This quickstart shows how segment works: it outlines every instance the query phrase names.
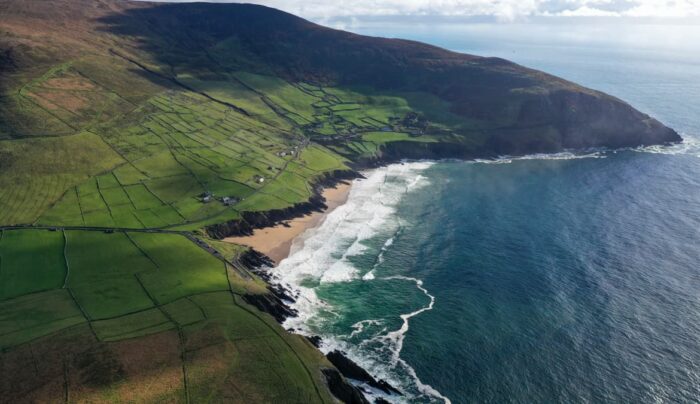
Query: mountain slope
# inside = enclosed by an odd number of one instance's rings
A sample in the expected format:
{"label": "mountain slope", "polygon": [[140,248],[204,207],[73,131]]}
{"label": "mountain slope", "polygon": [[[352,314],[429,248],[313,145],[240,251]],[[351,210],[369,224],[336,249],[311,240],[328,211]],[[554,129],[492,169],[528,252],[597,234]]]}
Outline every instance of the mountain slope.
{"label": "mountain slope", "polygon": [[[380,91],[419,91],[435,95],[450,103],[450,110],[490,134],[489,145],[494,151],[516,153],[602,146],[614,147],[661,143],[678,140],[676,135],[657,121],[635,110],[620,100],[543,73],[525,68],[501,59],[466,55],[411,41],[366,37],[323,27],[279,11],[251,5],[217,5],[187,4],[135,9],[101,20],[108,25],[107,31],[139,37],[142,41],[140,48],[176,69],[222,71],[245,68],[251,62],[288,80],[340,86],[367,86]],[[170,52],[173,47],[182,47],[182,59]],[[182,32],[181,37],[172,38],[172,32]],[[157,44],[166,53],[150,47]]]}
{"label": "mountain slope", "polygon": [[286,313],[279,300],[247,267],[261,260],[247,249],[215,240],[324,207],[319,188],[356,175],[352,168],[401,158],[486,157],[576,148],[633,146],[679,141],[677,133],[615,98],[500,59],[459,54],[418,42],[366,37],[327,28],[267,7],[235,4],[162,4],[113,0],[0,0],[0,394],[12,401],[113,401],[114,397],[135,401],[254,401],[332,402],[331,390],[340,397],[362,401],[359,394],[307,340],[285,332],[262,308],[278,318]]}
{"label": "mountain slope", "polygon": [[486,135],[474,153],[519,153],[553,151],[563,148],[614,147],[661,143],[680,140],[673,131],[615,98],[500,59],[459,54],[428,45],[409,41],[366,37],[323,27],[279,11],[261,6],[232,4],[159,4],[116,2],[94,2],[86,5],[77,1],[66,4],[25,2],[18,8],[14,3],[7,8],[29,10],[19,14],[28,21],[39,19],[46,25],[41,13],[52,6],[51,17],[60,26],[78,27],[85,31],[66,33],[66,42],[83,41],[82,46],[96,52],[120,49],[151,63],[164,74],[187,73],[206,78],[236,70],[263,72],[294,82],[305,82],[323,85],[365,87],[378,92],[419,92],[434,95],[447,102],[449,111],[463,119],[455,130],[460,136],[475,138]]}

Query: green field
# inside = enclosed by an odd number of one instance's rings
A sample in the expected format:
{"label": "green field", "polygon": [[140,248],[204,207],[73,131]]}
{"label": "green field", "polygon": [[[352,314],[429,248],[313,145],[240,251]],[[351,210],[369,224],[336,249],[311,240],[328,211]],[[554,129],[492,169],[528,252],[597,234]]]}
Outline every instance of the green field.
{"label": "green field", "polygon": [[[0,158],[2,162],[0,176],[0,223],[6,225],[32,223],[53,204],[58,201],[69,188],[84,182],[95,175],[118,166],[124,161],[98,136],[86,132],[74,135],[56,138],[43,138],[0,141]],[[63,204],[61,213],[54,215],[53,219],[58,221],[73,205]]]}
{"label": "green field", "polygon": [[0,351],[67,328],[86,321],[79,308],[66,289],[55,289],[48,291],[30,294],[8,300],[0,300]]}
{"label": "green field", "polygon": [[[47,330],[35,324],[33,318],[43,316],[51,319],[51,330],[63,324],[73,325],[76,315],[83,321],[90,321],[99,339],[116,339],[123,335],[147,334],[204,320],[206,316],[200,307],[189,298],[219,292],[230,293],[232,283],[240,286],[252,281],[251,290],[257,290],[257,283],[252,278],[248,280],[237,277],[235,272],[229,271],[225,263],[180,234],[126,233],[121,232],[83,231],[4,230],[0,239],[0,265],[1,287],[0,302],[4,310],[12,307],[11,318],[22,318],[21,312],[26,309],[26,319],[14,326],[8,318],[1,324],[16,333],[4,340],[5,331],[0,333],[0,345],[5,346],[22,341],[14,329],[21,330],[27,341],[42,336]],[[32,306],[42,299],[57,300],[55,305],[47,304],[45,308]],[[230,256],[242,252],[240,248],[231,246],[224,252]]]}
{"label": "green field", "polygon": [[[418,97],[375,95],[348,89],[316,86],[305,83],[290,83],[275,77],[240,71],[223,78],[208,81],[191,74],[178,75],[178,80],[199,93],[185,89],[156,91],[138,106],[104,120],[90,121],[89,129],[70,136],[0,141],[0,152],[7,167],[0,176],[0,224],[29,224],[136,229],[172,227],[191,228],[210,223],[217,217],[231,217],[230,211],[263,210],[259,206],[282,208],[308,199],[310,186],[325,172],[347,169],[347,157],[377,155],[378,147],[356,147],[358,134],[366,143],[380,146],[393,141],[438,141],[432,136],[410,136],[397,132],[379,131],[393,126],[418,103]],[[99,87],[75,76],[97,74],[90,63],[75,61],[56,69],[49,69],[37,81],[62,84],[66,80],[76,88],[61,86],[52,90],[66,97],[83,97],[83,86],[93,92],[120,93],[106,82]],[[313,144],[313,138],[336,136],[339,144],[329,147]],[[213,196],[214,202],[206,205],[198,198],[207,192]],[[224,205],[218,200],[225,197],[236,198],[238,204]],[[437,102],[422,101],[428,111],[438,110]],[[270,199],[259,204],[258,190]],[[282,188],[276,178],[285,178]],[[287,181],[293,171],[295,180]],[[86,117],[91,112],[80,110]]]}
{"label": "green field", "polygon": [[[198,223],[210,223],[213,217],[231,217],[226,211],[244,212],[250,204],[244,201],[258,191],[275,197],[279,187],[275,179],[290,175],[290,162],[310,169],[304,171],[296,169],[293,183],[287,183],[282,199],[288,206],[308,199],[310,185],[325,172],[346,168],[344,159],[320,146],[305,146],[300,136],[289,136],[288,120],[259,121],[230,110],[195,93],[183,93],[153,97],[144,108],[150,114],[143,116],[144,111],[115,120],[113,125],[103,129],[103,138],[128,164],[122,163],[113,170],[61,191],[62,195],[39,215],[38,223],[45,225],[130,228],[158,228],[184,225],[194,229]],[[288,86],[270,99],[281,102],[283,97],[299,96],[285,105],[296,105],[310,97],[293,86]],[[198,197],[205,193],[211,194],[215,200],[205,205]],[[239,203],[229,206],[219,202],[224,197],[235,198]],[[215,84],[194,83],[207,90],[216,88]],[[277,86],[259,84],[264,81],[256,76],[256,83],[263,89]],[[241,97],[260,97],[250,89]]]}
{"label": "green field", "polygon": [[[322,401],[331,402],[327,392],[318,390],[322,357],[307,342],[286,332],[270,317],[243,303],[237,293],[266,293],[256,278],[242,278],[240,274],[181,234],[160,234],[135,232],[65,231],[65,261],[63,232],[42,230],[4,230],[0,242],[1,272],[5,277],[2,285],[16,285],[0,298],[0,352],[42,351],[52,341],[66,337],[79,338],[83,347],[100,352],[122,346],[105,344],[128,344],[128,351],[115,350],[111,361],[101,362],[94,357],[89,361],[100,365],[90,372],[96,377],[106,377],[114,367],[138,365],[134,371],[151,367],[150,350],[174,352],[168,363],[160,362],[160,371],[180,375],[185,371],[187,386],[179,379],[168,390],[170,394],[186,394],[199,401],[227,395],[230,388],[253,400],[286,400],[292,396],[296,402]],[[99,394],[126,394],[118,389],[121,383],[139,387],[139,378],[122,371],[116,375],[115,383],[99,389]],[[233,258],[243,250],[225,244],[224,255]],[[226,370],[212,379],[212,365]],[[168,336],[170,331],[179,333],[181,342]],[[55,377],[63,378],[64,367],[58,367]],[[134,392],[140,397],[148,397],[148,390]],[[15,376],[5,373],[11,366],[0,371],[7,379]],[[161,342],[151,348],[149,344],[153,338]],[[135,358],[131,352],[142,352]],[[88,392],[75,391],[79,396]]]}
{"label": "green field", "polygon": [[62,287],[65,281],[67,270],[64,254],[64,236],[62,232],[39,231],[30,232],[26,231],[6,231],[0,233],[0,301],[15,297]]}
{"label": "green field", "polygon": [[187,296],[203,293],[228,290],[228,283],[224,263],[209,254],[186,238],[180,235],[166,234],[155,237],[145,233],[133,233],[128,235],[141,250],[158,268],[154,271],[149,271],[141,274],[140,278],[143,284],[156,304],[166,304]]}
{"label": "green field", "polygon": [[89,319],[94,320],[113,317],[149,308],[155,305],[141,285],[137,275],[158,270],[153,262],[136,247],[125,233],[108,234],[100,232],[67,232],[67,259],[69,270],[67,287],[71,289],[77,301],[84,309]]}
{"label": "green field", "polygon": [[365,141],[374,143],[379,145],[399,141],[411,141],[416,142],[435,143],[439,141],[435,138],[430,136],[413,136],[406,133],[386,132],[370,132],[363,134],[362,139]]}

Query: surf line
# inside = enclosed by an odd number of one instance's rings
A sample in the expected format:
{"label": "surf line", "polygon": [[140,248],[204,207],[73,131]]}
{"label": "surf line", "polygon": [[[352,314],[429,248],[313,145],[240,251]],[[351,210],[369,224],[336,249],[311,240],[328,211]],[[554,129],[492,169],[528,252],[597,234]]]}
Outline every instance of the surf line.
{"label": "surf line", "polygon": [[383,278],[381,280],[403,280],[415,283],[418,289],[422,291],[430,300],[428,305],[410,313],[399,315],[403,322],[402,325],[398,330],[387,333],[382,339],[395,343],[396,347],[393,351],[393,366],[396,367],[399,363],[403,366],[413,379],[419,391],[430,396],[443,400],[447,404],[451,404],[451,400],[429,385],[422,382],[417,375],[414,369],[404,360],[400,357],[406,333],[408,332],[410,319],[423,313],[432,310],[436,300],[423,285],[423,281],[419,279],[411,277],[397,275]]}
{"label": "surf line", "polygon": [[403,228],[399,221],[397,229],[391,237],[385,241],[371,268],[362,278],[364,280],[371,280],[375,279],[375,271],[384,261],[384,255],[390,248],[393,244],[396,239],[402,234]]}

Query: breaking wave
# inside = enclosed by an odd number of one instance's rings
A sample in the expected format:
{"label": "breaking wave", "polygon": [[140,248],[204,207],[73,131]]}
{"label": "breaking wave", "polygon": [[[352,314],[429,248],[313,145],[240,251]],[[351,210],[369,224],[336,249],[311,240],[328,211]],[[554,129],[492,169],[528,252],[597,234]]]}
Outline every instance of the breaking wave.
{"label": "breaking wave", "polygon": [[468,161],[469,163],[476,164],[509,164],[515,161],[530,160],[568,160],[592,158],[606,158],[605,150],[591,150],[593,151],[579,152],[569,152],[569,151],[557,153],[539,153],[520,156],[512,156],[506,155],[491,159],[476,159]]}
{"label": "breaking wave", "polygon": [[[308,230],[294,241],[289,256],[271,271],[272,281],[291,291],[295,300],[291,305],[298,313],[297,317],[287,319],[284,326],[304,334],[321,333],[324,339],[322,350],[327,351],[339,349],[378,378],[386,380],[403,391],[405,396],[388,396],[377,390],[363,386],[370,397],[380,396],[391,402],[403,402],[416,399],[431,402],[451,402],[434,388],[421,382],[413,368],[400,357],[405,335],[409,328],[410,319],[433,308],[435,301],[418,279],[398,276],[378,278],[376,271],[384,261],[384,254],[391,249],[395,239],[401,235],[404,226],[396,215],[398,204],[405,195],[427,184],[429,180],[420,174],[434,163],[422,161],[394,164],[365,173],[367,179],[355,180],[346,203],[327,215],[318,227]],[[351,325],[352,332],[345,336],[322,332],[324,316],[335,316],[338,309],[317,296],[315,288],[320,285],[347,282],[351,281],[368,282],[413,282],[430,301],[424,307],[400,316],[402,326],[394,331],[384,319],[366,319]],[[353,264],[353,259],[368,252],[370,241],[378,237],[385,239],[370,265],[364,266]],[[350,339],[362,341],[358,343],[349,343]]]}
{"label": "breaking wave", "polygon": [[597,159],[606,158],[611,154],[623,151],[630,151],[644,153],[675,155],[692,155],[700,158],[700,138],[696,136],[686,134],[682,134],[683,142],[666,145],[661,145],[643,146],[631,148],[614,149],[600,148],[590,149],[582,151],[567,151],[556,153],[538,153],[521,156],[515,156],[505,155],[490,159],[476,159],[468,161],[468,163],[475,164],[509,164],[515,161],[532,160],[558,160]]}
{"label": "breaking wave", "polygon": [[646,146],[628,149],[637,152],[658,154],[677,155],[691,155],[696,157],[700,157],[700,137],[686,134],[682,134],[683,141],[682,142],[669,145],[660,145]]}
{"label": "breaking wave", "polygon": [[[363,386],[369,397],[380,397],[390,402],[450,402],[449,398],[419,379],[415,371],[401,356],[405,338],[410,328],[411,319],[434,308],[435,298],[424,286],[420,279],[401,276],[380,276],[385,257],[408,226],[396,214],[399,203],[407,194],[429,183],[423,174],[434,162],[409,162],[400,164],[394,164],[365,173],[366,179],[356,180],[346,203],[327,215],[316,228],[308,230],[294,241],[288,258],[282,261],[277,268],[271,269],[272,281],[291,291],[295,300],[292,304],[299,316],[287,319],[284,325],[302,334],[323,336],[323,351],[340,350],[379,379],[383,379],[404,392],[405,396],[388,396],[378,390]],[[345,335],[324,328],[328,319],[342,317],[343,307],[337,307],[319,297],[316,289],[323,285],[340,284],[346,282],[358,282],[412,283],[427,301],[418,308],[391,318],[364,318],[350,325]],[[552,154],[535,154],[523,156],[504,156],[494,159],[478,159],[467,162],[471,164],[506,164],[523,160],[564,160],[604,158],[619,152],[631,152],[692,155],[700,157],[700,139],[685,135],[682,143],[664,146],[653,146],[616,150],[590,150],[583,152],[564,152]],[[358,264],[357,257],[372,256],[371,261]]]}

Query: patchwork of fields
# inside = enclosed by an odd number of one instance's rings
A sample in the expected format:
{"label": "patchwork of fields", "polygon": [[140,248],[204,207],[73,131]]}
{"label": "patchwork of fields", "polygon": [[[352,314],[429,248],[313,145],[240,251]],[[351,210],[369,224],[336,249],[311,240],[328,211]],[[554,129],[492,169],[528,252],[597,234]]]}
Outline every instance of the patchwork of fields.
{"label": "patchwork of fields", "polygon": [[[22,106],[0,133],[0,390],[8,400],[114,401],[116,397],[140,401],[332,402],[320,368],[332,366],[306,339],[285,332],[271,317],[246,304],[242,297],[269,293],[266,284],[237,263],[236,257],[248,249],[205,238],[200,228],[242,218],[243,213],[284,209],[311,199],[316,182],[338,171],[346,171],[355,157],[375,158],[388,142],[436,142],[417,122],[414,105],[430,110],[431,97],[368,94],[359,91],[287,82],[279,78],[243,72],[226,73],[203,79],[201,74],[174,71],[172,77],[162,77],[121,57],[110,58],[115,74],[104,72],[105,60],[87,57],[58,64],[33,76],[0,100]],[[21,136],[7,128],[30,134]]]}
{"label": "patchwork of fields", "polygon": [[[0,350],[43,336],[47,331],[82,322],[89,322],[99,340],[119,339],[134,334],[147,334],[159,330],[174,328],[179,324],[165,317],[168,305],[181,304],[181,300],[198,294],[229,291],[228,270],[225,263],[179,234],[171,234],[80,231],[4,230],[0,242],[0,315],[3,326],[0,338]],[[35,301],[44,301],[40,306],[35,306]]]}
{"label": "patchwork of fields", "polygon": [[[0,182],[0,225],[29,224],[133,229],[160,228],[196,229],[204,225],[237,219],[242,211],[278,209],[309,200],[312,184],[325,173],[346,168],[346,158],[375,156],[383,144],[392,141],[423,141],[420,136],[391,131],[401,117],[412,110],[402,97],[368,96],[346,90],[319,87],[303,83],[291,84],[278,78],[238,72],[221,81],[202,81],[183,73],[176,78],[186,89],[160,91],[140,105],[122,109],[123,113],[97,119],[77,118],[71,121],[80,134],[34,139],[20,139],[0,142],[3,171]],[[90,65],[78,61],[52,70],[25,86],[19,94],[24,100],[67,120],[63,115],[93,116],[96,112],[86,107],[91,102],[87,95],[105,88],[86,78]],[[37,94],[46,87],[57,99],[86,98],[79,108],[67,112],[68,105],[49,107],[37,101]],[[335,141],[328,147],[313,144],[314,139]],[[129,99],[110,90],[103,90],[116,99]],[[209,195],[214,203],[202,203],[202,197]]]}
{"label": "patchwork of fields", "polygon": [[[57,225],[81,225],[94,227],[143,228],[160,228],[193,224],[187,228],[200,228],[203,223],[222,222],[235,219],[242,208],[236,205],[250,198],[249,205],[258,206],[261,199],[269,208],[280,208],[306,201],[311,195],[311,183],[325,172],[346,168],[342,159],[317,146],[308,146],[303,138],[235,111],[195,93],[174,93],[153,98],[138,114],[143,116],[135,124],[110,128],[103,137],[126,162],[115,169],[91,179],[70,190],[38,219],[38,224]],[[211,203],[201,202],[204,195],[211,195]],[[222,203],[223,197],[237,202],[229,204]]]}
{"label": "patchwork of fields", "polygon": [[[49,335],[59,338],[78,335],[84,342],[84,347],[62,354],[64,361],[77,369],[81,367],[80,358],[100,350],[112,350],[124,341],[160,340],[171,353],[168,366],[161,366],[160,371],[173,373],[169,378],[173,384],[159,393],[162,397],[184,401],[184,397],[204,399],[211,394],[210,366],[223,366],[229,369],[224,372],[242,396],[272,399],[289,395],[318,402],[320,394],[315,387],[321,372],[310,373],[308,367],[317,365],[320,359],[307,342],[283,332],[269,316],[261,314],[241,300],[241,294],[264,292],[264,288],[241,268],[234,268],[180,234],[29,230],[4,230],[0,243],[0,351],[11,355],[44,349]],[[114,363],[108,362],[92,376],[116,378],[110,387],[97,389],[86,380],[76,380],[75,395],[84,399],[108,397],[126,386],[139,387],[137,376],[120,373],[128,364],[122,354],[112,352]],[[0,367],[0,384],[15,381],[21,362],[7,360]],[[63,364],[56,369],[47,368],[48,378],[64,380]],[[151,399],[147,386],[140,386],[144,390],[127,393],[138,399]],[[271,382],[267,391],[258,391],[254,387],[262,376]],[[147,347],[131,342],[132,346],[148,358]],[[42,389],[28,385],[23,394]],[[39,367],[51,367],[50,358]]]}

